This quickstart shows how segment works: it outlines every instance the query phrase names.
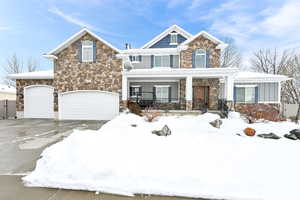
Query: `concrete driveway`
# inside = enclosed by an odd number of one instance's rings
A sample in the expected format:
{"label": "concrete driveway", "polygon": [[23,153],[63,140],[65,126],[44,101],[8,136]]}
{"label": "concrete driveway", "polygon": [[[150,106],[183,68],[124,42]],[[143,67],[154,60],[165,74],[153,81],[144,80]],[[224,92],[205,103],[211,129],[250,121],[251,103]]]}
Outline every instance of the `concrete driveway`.
{"label": "concrete driveway", "polygon": [[97,130],[106,122],[102,121],[60,121],[36,119],[23,119],[21,120],[0,120],[0,200],[82,200],[122,200],[147,199],[166,200],[187,199],[185,198],[138,195],[134,197],[128,197],[105,194],[95,194],[95,192],[69,190],[46,188],[40,188],[24,187],[24,186],[20,178],[34,169],[36,161],[39,159],[41,153],[46,147],[59,141],[70,134],[74,128],[83,130],[90,129]]}

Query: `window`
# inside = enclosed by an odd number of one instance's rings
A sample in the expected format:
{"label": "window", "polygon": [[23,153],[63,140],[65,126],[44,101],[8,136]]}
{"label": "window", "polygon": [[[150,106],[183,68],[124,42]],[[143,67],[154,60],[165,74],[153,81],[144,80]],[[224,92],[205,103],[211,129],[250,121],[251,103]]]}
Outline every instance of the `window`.
{"label": "window", "polygon": [[206,66],[206,51],[202,49],[198,49],[193,53],[195,53],[194,64],[196,68],[205,68]]}
{"label": "window", "polygon": [[82,44],[82,62],[92,62],[93,60],[93,41],[90,41],[86,40],[88,41],[83,41]]}
{"label": "window", "polygon": [[170,86],[168,85],[162,85],[160,86],[155,86],[155,90],[156,100],[159,102],[169,102],[169,90]]}
{"label": "window", "polygon": [[140,92],[141,94],[141,86],[131,86],[130,89],[130,96],[133,97],[137,97],[141,95]]}
{"label": "window", "polygon": [[171,33],[170,36],[170,44],[173,45],[177,45],[178,41],[177,33]]}
{"label": "window", "polygon": [[236,103],[255,103],[255,90],[256,86],[250,85],[252,86],[236,86]]}
{"label": "window", "polygon": [[131,62],[136,63],[142,62],[141,61],[141,56],[137,55],[133,55],[135,56],[130,56],[130,58]]}
{"label": "window", "polygon": [[162,67],[162,56],[154,56],[154,67]]}

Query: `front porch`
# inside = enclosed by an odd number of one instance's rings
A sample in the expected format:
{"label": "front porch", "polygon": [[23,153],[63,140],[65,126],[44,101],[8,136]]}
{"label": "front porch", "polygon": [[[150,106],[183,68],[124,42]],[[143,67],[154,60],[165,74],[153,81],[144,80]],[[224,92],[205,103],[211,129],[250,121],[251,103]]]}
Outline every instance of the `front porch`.
{"label": "front porch", "polygon": [[[196,73],[194,75],[184,76],[149,76],[151,75],[143,76],[123,75],[123,87],[122,100],[126,102],[129,100],[138,103],[142,108],[151,107],[162,110],[174,110],[197,111],[218,110],[231,109],[233,98],[233,79],[232,75],[208,75]],[[187,70],[181,69],[183,73]],[[222,79],[222,84],[220,83]]]}

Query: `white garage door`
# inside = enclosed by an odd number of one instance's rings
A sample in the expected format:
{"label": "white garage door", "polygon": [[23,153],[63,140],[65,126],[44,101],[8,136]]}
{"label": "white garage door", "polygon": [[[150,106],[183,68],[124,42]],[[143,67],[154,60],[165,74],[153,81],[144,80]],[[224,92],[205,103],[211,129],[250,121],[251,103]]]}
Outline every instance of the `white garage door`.
{"label": "white garage door", "polygon": [[61,93],[59,96],[59,119],[66,120],[109,120],[113,118],[119,114],[119,94],[117,93],[108,92],[95,90],[82,90],[80,91],[76,91]]}
{"label": "white garage door", "polygon": [[53,97],[54,88],[50,86],[44,85],[33,85],[24,88],[24,118],[54,118],[54,95]]}

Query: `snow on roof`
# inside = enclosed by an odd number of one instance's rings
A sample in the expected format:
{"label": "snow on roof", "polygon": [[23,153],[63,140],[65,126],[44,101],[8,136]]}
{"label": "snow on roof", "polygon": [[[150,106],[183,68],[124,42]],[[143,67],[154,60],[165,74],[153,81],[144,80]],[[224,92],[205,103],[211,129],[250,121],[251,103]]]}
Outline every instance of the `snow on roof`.
{"label": "snow on roof", "polygon": [[3,84],[0,84],[0,93],[10,93],[15,94],[16,92],[16,88],[15,87]]}
{"label": "snow on roof", "polygon": [[53,79],[54,73],[53,75],[53,70],[49,70],[45,71],[41,71],[29,72],[13,74],[9,74],[7,77],[14,80],[17,79]]}
{"label": "snow on roof", "polygon": [[259,82],[266,81],[285,81],[290,79],[287,76],[281,75],[268,74],[264,73],[254,72],[240,72],[236,74],[235,80],[236,82],[259,81]]}

